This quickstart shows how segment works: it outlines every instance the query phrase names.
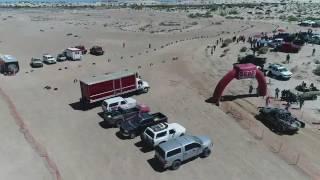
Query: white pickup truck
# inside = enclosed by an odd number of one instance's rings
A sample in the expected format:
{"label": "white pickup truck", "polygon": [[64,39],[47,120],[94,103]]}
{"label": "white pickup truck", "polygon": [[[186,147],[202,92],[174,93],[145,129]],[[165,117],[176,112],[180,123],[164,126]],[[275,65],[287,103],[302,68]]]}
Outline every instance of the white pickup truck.
{"label": "white pickup truck", "polygon": [[141,136],[141,140],[147,144],[153,147],[154,147],[160,144],[183,135],[186,133],[186,129],[184,127],[177,123],[160,123],[147,128]]}
{"label": "white pickup truck", "polygon": [[279,64],[269,64],[267,68],[265,70],[269,76],[275,76],[276,78],[283,79],[290,79],[292,76],[292,72],[291,72],[286,68],[283,66]]}
{"label": "white pickup truck", "polygon": [[125,109],[129,109],[137,106],[137,101],[135,99],[131,98],[114,97],[114,98],[107,99],[103,101],[102,106],[102,110],[105,112],[109,112],[115,110],[119,109],[117,108]]}

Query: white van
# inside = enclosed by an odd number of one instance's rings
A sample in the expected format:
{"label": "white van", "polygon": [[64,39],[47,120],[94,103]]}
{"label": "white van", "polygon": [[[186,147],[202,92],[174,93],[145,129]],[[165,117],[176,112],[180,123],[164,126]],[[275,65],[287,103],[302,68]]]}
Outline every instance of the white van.
{"label": "white van", "polygon": [[137,106],[137,101],[135,99],[131,98],[114,97],[114,98],[107,99],[103,101],[102,106],[102,110],[105,112],[109,112],[115,110],[119,109],[117,108],[125,109],[129,109]]}
{"label": "white van", "polygon": [[74,60],[81,60],[82,56],[82,51],[80,49],[76,48],[67,48],[64,52],[67,58],[67,59]]}

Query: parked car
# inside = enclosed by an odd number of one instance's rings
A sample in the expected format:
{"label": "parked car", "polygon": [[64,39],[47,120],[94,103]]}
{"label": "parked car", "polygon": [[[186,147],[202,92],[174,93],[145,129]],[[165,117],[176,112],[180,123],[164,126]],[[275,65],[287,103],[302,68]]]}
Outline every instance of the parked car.
{"label": "parked car", "polygon": [[264,70],[266,70],[268,75],[270,76],[274,76],[279,79],[290,79],[292,76],[292,72],[291,72],[286,68],[283,66],[279,64],[269,64],[269,66]]}
{"label": "parked car", "polygon": [[19,63],[17,59],[11,55],[0,55],[0,73],[2,73],[6,75],[13,75],[19,72]]}
{"label": "parked car", "polygon": [[238,63],[240,64],[244,64],[251,63],[262,68],[262,69],[264,68],[264,64],[266,63],[267,58],[262,56],[256,56],[252,54],[248,54],[241,56],[240,54],[238,57]]}
{"label": "parked car", "polygon": [[87,53],[87,49],[84,47],[86,46],[80,45],[76,46],[75,47],[75,48],[80,49],[83,55]]}
{"label": "parked car", "polygon": [[102,106],[102,110],[105,112],[109,112],[114,110],[118,110],[119,108],[124,109],[129,109],[137,106],[137,101],[135,99],[131,98],[114,97],[114,98],[107,99],[103,101]]}
{"label": "parked car", "polygon": [[43,63],[41,59],[39,58],[32,58],[30,64],[30,66],[34,68],[43,67]]}
{"label": "parked car", "polygon": [[116,110],[109,112],[108,111],[103,113],[103,117],[105,122],[112,126],[120,127],[121,123],[125,121],[129,120],[136,117],[138,114],[142,113],[146,113],[150,112],[149,106],[141,105],[134,106],[136,107],[126,109],[120,108]]}
{"label": "parked car", "polygon": [[80,101],[85,105],[100,101],[109,98],[137,93],[147,93],[150,87],[148,82],[141,80],[136,72],[128,71],[119,71],[121,72],[116,72],[105,75],[105,74],[93,77],[91,77],[80,80],[81,97]]}
{"label": "parked car", "polygon": [[146,128],[160,123],[167,122],[167,116],[166,116],[160,112],[151,114],[147,113],[143,113],[139,114],[134,118],[130,120],[122,122],[120,126],[120,133],[125,137],[129,137],[132,139],[141,134]]}
{"label": "parked car", "polygon": [[181,125],[177,123],[160,123],[147,128],[141,136],[141,140],[147,144],[148,145],[154,147],[160,144],[183,135],[186,133],[186,129]]}
{"label": "parked car", "polygon": [[52,55],[48,54],[44,54],[43,57],[43,62],[47,63],[48,64],[55,64],[56,62],[56,60]]}
{"label": "parked car", "polygon": [[67,59],[66,55],[64,54],[66,53],[60,53],[62,54],[58,54],[56,59],[57,59],[58,62],[66,61]]}
{"label": "parked car", "polygon": [[181,166],[182,162],[183,162],[192,158],[200,156],[201,157],[207,157],[210,155],[213,148],[213,143],[210,139],[209,137],[203,136],[197,136],[185,135],[174,139],[170,140],[155,147],[155,157],[164,169],[169,168],[173,169],[171,170],[176,170]]}
{"label": "parked car", "polygon": [[260,114],[257,117],[258,120],[260,120],[270,127],[271,129],[272,130],[278,133],[283,133],[292,134],[296,133],[299,129],[299,128],[303,128],[305,127],[305,123],[299,120],[294,116],[287,110],[278,108],[268,107],[263,107],[259,109]]}
{"label": "parked car", "polygon": [[93,46],[90,50],[90,54],[95,55],[103,55],[104,53],[103,49],[101,48],[103,47],[97,46]]}
{"label": "parked car", "polygon": [[284,39],[282,38],[275,38],[277,39],[269,40],[268,42],[268,46],[272,48],[275,48],[281,45],[284,41]]}

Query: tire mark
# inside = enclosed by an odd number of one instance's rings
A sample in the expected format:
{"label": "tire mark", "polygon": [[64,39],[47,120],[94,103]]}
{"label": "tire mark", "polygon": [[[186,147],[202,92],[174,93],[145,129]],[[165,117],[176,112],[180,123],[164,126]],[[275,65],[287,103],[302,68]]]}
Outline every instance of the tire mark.
{"label": "tire mark", "polygon": [[13,117],[16,124],[19,128],[19,131],[23,134],[25,139],[27,142],[38,155],[43,159],[48,170],[55,180],[62,180],[61,175],[55,162],[49,156],[47,151],[43,145],[41,144],[35,139],[27,125],[25,123],[23,119],[18,112],[15,105],[14,104],[10,97],[4,92],[2,88],[0,88],[0,95],[7,104],[10,111],[11,116]]}

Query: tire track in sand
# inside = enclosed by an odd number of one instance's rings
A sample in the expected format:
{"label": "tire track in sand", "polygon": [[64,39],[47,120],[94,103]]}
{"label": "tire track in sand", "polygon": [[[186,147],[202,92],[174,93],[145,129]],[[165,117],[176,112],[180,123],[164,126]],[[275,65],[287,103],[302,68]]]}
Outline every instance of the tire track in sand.
{"label": "tire track in sand", "polygon": [[44,146],[41,144],[35,139],[27,125],[25,123],[23,119],[18,112],[15,105],[14,104],[10,97],[6,94],[2,88],[0,88],[0,96],[7,104],[10,111],[11,116],[13,117],[16,124],[19,128],[19,131],[23,134],[25,139],[27,142],[31,147],[44,161],[46,166],[50,173],[53,177],[53,179],[58,180],[62,180],[61,175],[56,164],[50,157]]}

